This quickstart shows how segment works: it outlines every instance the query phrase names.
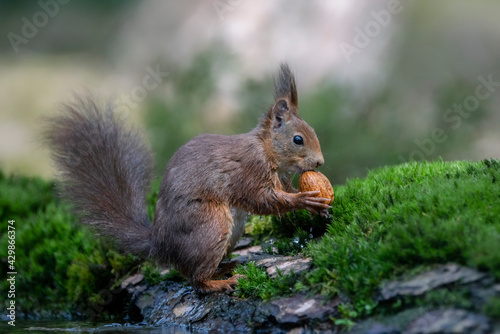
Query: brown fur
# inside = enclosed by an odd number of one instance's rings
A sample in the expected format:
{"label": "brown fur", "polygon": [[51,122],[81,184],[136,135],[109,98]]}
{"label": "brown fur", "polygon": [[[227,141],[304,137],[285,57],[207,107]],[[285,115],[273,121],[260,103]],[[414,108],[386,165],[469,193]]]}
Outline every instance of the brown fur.
{"label": "brown fur", "polygon": [[[314,131],[298,114],[297,95],[294,78],[287,65],[282,65],[275,86],[276,101],[254,130],[249,133],[231,136],[213,135],[201,135],[188,142],[173,155],[164,172],[155,211],[154,223],[150,226],[146,223],[145,190],[149,183],[150,156],[141,141],[110,115],[92,111],[97,110],[91,102],[66,109],[67,113],[55,119],[47,137],[53,149],[54,157],[65,176],[64,192],[74,203],[84,222],[95,226],[98,230],[119,240],[123,248],[146,257],[151,257],[163,264],[173,265],[188,278],[196,289],[203,292],[230,290],[237,284],[237,276],[224,280],[212,280],[231,267],[216,269],[223,258],[232,248],[242,232],[242,211],[258,214],[281,214],[291,210],[304,209],[316,212],[329,208],[321,199],[313,197],[317,192],[298,193],[293,189],[288,174],[314,169],[324,163],[319,142]],[[81,162],[77,167],[67,163],[66,155],[78,156]],[[302,146],[294,143],[293,138],[299,134],[305,142]],[[90,141],[89,146],[83,148],[75,143]],[[89,118],[89,103],[92,107]],[[109,124],[103,121],[109,119]]]}

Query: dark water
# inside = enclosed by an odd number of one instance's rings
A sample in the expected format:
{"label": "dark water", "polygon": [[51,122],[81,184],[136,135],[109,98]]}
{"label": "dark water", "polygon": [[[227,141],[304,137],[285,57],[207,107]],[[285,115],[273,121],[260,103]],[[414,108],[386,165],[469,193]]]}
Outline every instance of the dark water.
{"label": "dark water", "polygon": [[193,331],[186,327],[176,326],[155,327],[138,324],[120,323],[98,323],[67,321],[16,321],[16,327],[11,326],[4,322],[0,323],[0,333],[31,333],[36,334],[59,333],[133,333],[156,334],[173,334],[198,333],[197,331]]}

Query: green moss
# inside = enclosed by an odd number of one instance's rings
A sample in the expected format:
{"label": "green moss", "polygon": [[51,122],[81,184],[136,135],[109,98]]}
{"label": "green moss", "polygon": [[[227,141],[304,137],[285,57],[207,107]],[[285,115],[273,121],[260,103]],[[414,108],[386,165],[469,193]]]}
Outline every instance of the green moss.
{"label": "green moss", "polygon": [[55,200],[53,189],[53,183],[44,181],[39,178],[11,177],[5,176],[0,170],[0,216],[3,221],[16,218],[20,219],[30,216],[40,208],[44,207],[49,203]]}
{"label": "green moss", "polygon": [[[236,271],[247,276],[236,289],[239,297],[255,296],[266,300],[300,291],[320,292],[331,298],[340,292],[350,300],[343,305],[345,315],[339,321],[369,314],[378,306],[372,296],[382,280],[395,278],[405,273],[438,263],[455,262],[488,272],[500,279],[500,253],[496,251],[500,238],[500,186],[500,162],[495,159],[478,162],[435,162],[409,163],[371,171],[366,178],[349,180],[345,186],[336,187],[331,219],[325,220],[302,211],[277,217],[252,217],[247,230],[259,240],[275,239],[273,246],[282,254],[294,254],[301,252],[313,258],[314,268],[302,277],[280,275],[272,280],[252,262]],[[74,219],[56,198],[52,183],[38,179],[18,177],[6,177],[0,174],[0,217],[2,221],[16,219],[16,268],[18,272],[16,287],[21,292],[16,298],[21,311],[30,312],[38,309],[71,310],[83,303],[91,308],[108,304],[101,292],[114,290],[124,277],[139,269],[139,261],[133,257],[120,255],[105,241],[94,237],[92,233],[74,224]],[[431,294],[421,301],[430,304],[445,301],[450,305],[467,306],[467,296],[459,293],[442,291]],[[155,283],[175,277],[161,275],[158,268],[145,264],[141,269],[149,283]],[[7,261],[0,261],[1,270],[0,285],[3,291],[6,287]],[[498,299],[492,299],[486,308],[490,314],[498,314]],[[148,199],[148,209],[151,216],[157,192],[152,192]],[[0,249],[7,249],[6,233],[0,236]]]}
{"label": "green moss", "polygon": [[185,280],[176,269],[169,269],[167,272],[162,274],[162,269],[156,265],[149,262],[145,262],[141,267],[141,271],[147,283],[151,285],[156,285],[162,282],[167,281],[178,281]]}
{"label": "green moss", "polygon": [[485,314],[493,319],[500,319],[500,296],[493,296],[489,298],[484,307],[483,310]]}
{"label": "green moss", "polygon": [[242,298],[251,297],[258,297],[264,300],[268,300],[290,295],[294,292],[294,285],[297,283],[298,279],[293,273],[286,275],[284,275],[278,271],[276,278],[269,278],[264,270],[256,266],[254,262],[250,262],[243,266],[240,266],[234,271],[238,274],[247,276],[245,279],[240,279],[237,287],[236,288],[236,295]]}
{"label": "green moss", "polygon": [[[331,297],[341,292],[351,300],[343,306],[350,318],[370,314],[378,305],[372,297],[382,280],[395,278],[403,274],[438,263],[455,262],[493,273],[496,278],[500,279],[500,253],[495,251],[500,241],[500,188],[497,182],[500,178],[500,162],[493,159],[479,162],[432,162],[410,163],[373,170],[363,179],[349,179],[345,186],[335,187],[335,200],[331,213],[333,218],[329,221],[313,218],[304,210],[267,221],[263,228],[253,228],[251,232],[262,231],[277,238],[273,245],[282,253],[294,254],[300,251],[313,258],[315,268],[306,275],[305,280],[291,283],[290,289],[318,292]],[[467,297],[460,292],[443,291],[429,294],[420,302],[430,304],[439,302],[462,307],[467,305]],[[262,278],[256,275],[255,282],[246,283],[258,287]],[[303,239],[303,245],[295,241]],[[320,236],[326,230],[321,238],[310,238]]]}
{"label": "green moss", "polygon": [[[104,290],[109,292],[118,278],[124,275],[137,265],[137,260],[130,256],[120,255],[106,242],[96,238],[91,232],[73,223],[75,219],[69,212],[68,208],[57,200],[53,183],[36,178],[16,177],[5,177],[0,172],[0,220],[4,222],[15,219],[15,269],[18,273],[16,277],[16,305],[20,312],[31,313],[40,310],[51,310],[55,314],[59,312],[77,311],[78,305],[85,305],[91,309],[99,309],[94,315],[104,316],[115,311],[101,307],[97,308],[100,299],[98,294]],[[6,257],[1,262],[0,285],[3,292],[7,287],[6,274],[9,270]],[[0,249],[7,249],[7,234],[2,232],[0,239]],[[1,225],[6,229],[6,225]]]}
{"label": "green moss", "polygon": [[393,277],[419,265],[438,263],[455,262],[491,272],[496,278],[500,278],[500,254],[494,250],[500,239],[500,208],[497,204],[500,198],[500,188],[496,182],[500,176],[500,163],[493,159],[480,162],[434,162],[412,163],[379,169],[369,173],[366,179],[349,180],[345,186],[337,188],[332,221],[325,236],[318,242],[310,244],[306,253],[313,257],[316,268],[307,276],[311,288],[329,295],[342,291],[350,297],[358,314],[366,314],[376,305],[371,296],[382,279]]}

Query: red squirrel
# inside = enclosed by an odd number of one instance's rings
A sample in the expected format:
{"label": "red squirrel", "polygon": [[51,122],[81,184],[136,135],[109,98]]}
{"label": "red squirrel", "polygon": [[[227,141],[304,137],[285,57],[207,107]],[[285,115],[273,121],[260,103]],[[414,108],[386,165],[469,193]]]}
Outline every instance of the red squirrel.
{"label": "red squirrel", "polygon": [[306,209],[314,213],[323,212],[329,208],[324,199],[315,197],[319,192],[315,191],[299,193],[293,187],[289,175],[315,169],[325,163],[315,131],[299,115],[295,79],[288,65],[282,63],[275,81],[275,102],[253,130],[247,133],[229,136],[206,134],[195,137],[177,150],[168,163],[164,172],[154,213],[154,222],[150,224],[145,200],[152,179],[153,161],[152,153],[138,132],[126,126],[116,115],[111,104],[102,109],[89,97],[78,95],[73,103],[64,105],[62,113],[50,118],[44,135],[51,149],[52,157],[61,176],[62,196],[70,202],[82,223],[94,227],[98,233],[115,239],[122,249],[145,258],[153,259],[162,265],[171,265],[190,280],[191,285],[199,292],[231,291],[238,282],[238,274],[220,281],[214,278],[233,269],[234,263],[218,269],[219,264],[232,249],[242,234],[248,213],[264,215],[279,214],[298,209]]}

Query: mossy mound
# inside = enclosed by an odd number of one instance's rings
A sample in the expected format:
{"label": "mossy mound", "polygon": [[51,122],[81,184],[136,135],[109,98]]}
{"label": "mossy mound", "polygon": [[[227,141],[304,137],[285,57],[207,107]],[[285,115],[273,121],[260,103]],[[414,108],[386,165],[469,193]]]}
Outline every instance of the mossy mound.
{"label": "mossy mound", "polygon": [[[8,220],[14,220],[15,236],[15,262],[11,271],[6,252],[0,263],[0,287],[2,291],[8,291],[7,272],[16,271],[15,298],[18,314],[33,317],[66,317],[73,315],[96,318],[108,316],[123,311],[123,307],[113,308],[120,299],[113,295],[115,286],[121,277],[138,265],[137,260],[129,256],[121,256],[104,242],[95,238],[89,231],[74,224],[74,218],[69,212],[68,207],[58,201],[53,183],[36,178],[17,177],[5,177],[0,171],[0,220],[6,232]],[[0,249],[7,250],[8,240],[7,233],[1,233]]]}
{"label": "mossy mound", "polygon": [[[327,231],[320,239],[309,240],[302,253],[313,258],[315,268],[293,284],[292,289],[319,292],[331,297],[340,293],[348,296],[350,301],[343,306],[346,318],[370,314],[377,304],[373,294],[384,279],[389,279],[433,264],[455,262],[484,271],[490,272],[496,279],[500,279],[500,205],[500,164],[498,160],[491,159],[478,162],[430,162],[410,163],[373,170],[365,178],[348,180],[345,186],[334,187],[335,199],[332,211],[332,220],[325,225]],[[268,220],[252,219],[250,232],[257,234],[279,234],[282,230],[277,224],[291,222],[302,231],[318,230],[318,218],[312,218],[307,213],[299,212]],[[263,278],[255,273],[255,268],[249,267],[250,280],[242,286],[244,295],[261,295],[259,285],[268,288],[273,282],[263,282]],[[289,241],[299,245],[301,232]],[[278,290],[289,294],[289,288]],[[254,276],[256,284],[252,284]]]}

